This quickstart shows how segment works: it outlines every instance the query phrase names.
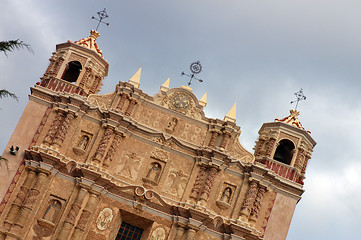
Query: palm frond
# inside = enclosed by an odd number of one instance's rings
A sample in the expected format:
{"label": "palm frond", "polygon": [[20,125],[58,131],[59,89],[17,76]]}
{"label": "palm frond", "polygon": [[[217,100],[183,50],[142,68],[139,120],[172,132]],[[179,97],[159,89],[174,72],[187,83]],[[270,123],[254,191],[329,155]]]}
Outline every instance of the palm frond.
{"label": "palm frond", "polygon": [[15,50],[17,50],[21,48],[27,48],[27,50],[33,53],[33,51],[30,46],[30,45],[23,42],[18,39],[17,40],[1,41],[0,42],[0,52],[3,52],[7,57],[7,52],[11,52]]}
{"label": "palm frond", "polygon": [[8,159],[4,158],[5,157],[0,156],[0,167],[1,165],[2,160],[4,162],[5,162],[7,169],[8,173],[9,171]]}
{"label": "palm frond", "polygon": [[11,97],[18,101],[18,97],[14,94],[4,89],[3,89],[1,90],[0,91],[0,99],[6,97]]}

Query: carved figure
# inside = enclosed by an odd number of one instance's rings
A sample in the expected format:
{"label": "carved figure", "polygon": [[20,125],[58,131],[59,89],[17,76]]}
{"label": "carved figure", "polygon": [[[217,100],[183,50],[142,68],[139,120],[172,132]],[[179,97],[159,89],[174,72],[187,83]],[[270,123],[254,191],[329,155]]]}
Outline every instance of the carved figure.
{"label": "carved figure", "polygon": [[97,227],[99,230],[103,230],[107,229],[108,226],[111,221],[112,221],[113,217],[113,213],[112,209],[108,208],[104,208],[99,214],[97,219],[96,221]]}
{"label": "carved figure", "polygon": [[83,135],[81,138],[81,139],[77,147],[81,149],[85,150],[88,144],[90,139],[89,138],[87,135]]}
{"label": "carved figure", "polygon": [[160,227],[156,229],[155,229],[152,234],[151,239],[152,240],[164,240],[166,236],[166,233],[164,229]]}
{"label": "carved figure", "polygon": [[43,220],[44,219],[53,223],[55,223],[59,214],[60,211],[62,207],[62,205],[59,200],[53,199],[49,201],[48,207],[43,216]]}
{"label": "carved figure", "polygon": [[161,170],[161,168],[160,164],[156,163],[152,163],[152,166],[148,172],[147,176],[145,177],[155,182],[157,182],[159,178]]}
{"label": "carved figure", "polygon": [[122,163],[120,163],[124,166],[116,173],[119,174],[120,174],[131,179],[135,179],[133,178],[137,176],[136,175],[135,173],[138,171],[140,163],[141,163],[141,158],[139,157],[134,153],[125,153],[123,159]]}
{"label": "carved figure", "polygon": [[229,203],[231,198],[232,192],[231,188],[230,187],[226,187],[223,192],[220,200],[224,202]]}
{"label": "carved figure", "polygon": [[176,125],[177,127],[178,121],[176,118],[172,118],[172,120],[168,122],[166,129],[167,132],[169,133],[173,133],[175,129]]}

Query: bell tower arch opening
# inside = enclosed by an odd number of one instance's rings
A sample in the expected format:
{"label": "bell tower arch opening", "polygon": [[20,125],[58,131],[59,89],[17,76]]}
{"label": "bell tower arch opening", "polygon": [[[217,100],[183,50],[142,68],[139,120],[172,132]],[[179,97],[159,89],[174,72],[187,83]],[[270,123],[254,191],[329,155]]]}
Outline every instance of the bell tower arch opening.
{"label": "bell tower arch opening", "polygon": [[292,141],[291,141],[287,139],[284,139],[280,141],[274,155],[273,159],[277,161],[281,162],[285,164],[290,165],[293,157],[293,154],[295,147]]}
{"label": "bell tower arch opening", "polygon": [[63,74],[62,79],[72,83],[77,81],[78,78],[82,69],[82,66],[80,62],[78,61],[72,61],[68,63],[65,69]]}

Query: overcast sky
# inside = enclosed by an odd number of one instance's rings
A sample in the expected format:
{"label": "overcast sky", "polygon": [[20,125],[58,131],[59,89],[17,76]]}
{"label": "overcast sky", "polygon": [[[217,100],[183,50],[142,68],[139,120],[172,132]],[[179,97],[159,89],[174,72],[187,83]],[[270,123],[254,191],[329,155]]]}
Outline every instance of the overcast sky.
{"label": "overcast sky", "polygon": [[149,95],[157,94],[161,85],[169,76],[171,87],[178,87],[185,84],[187,80],[179,74],[183,71],[189,71],[189,63],[199,60],[204,68],[199,76],[205,82],[192,84],[194,92],[199,98],[208,91],[208,104],[205,110],[207,117],[222,119],[236,101],[237,105],[237,123],[242,129],[240,140],[243,146],[251,152],[262,123],[272,121],[277,117],[286,117],[293,106],[289,102],[295,99],[294,93],[302,88],[308,99],[299,104],[300,120],[305,128],[312,131],[311,136],[318,142],[306,171],[305,192],[296,209],[287,240],[319,240],[360,239],[361,231],[361,158],[361,129],[359,125],[361,121],[361,0],[247,0],[161,1],[157,0],[87,1],[26,1],[4,0],[0,9],[0,40],[20,39],[32,46],[34,54],[22,50],[0,56],[0,89],[6,89],[19,95],[19,102],[9,99],[0,99],[0,149],[4,149],[28,100],[29,87],[34,85],[44,73],[48,65],[48,60],[56,45],[71,39],[75,41],[88,36],[90,29],[94,29],[97,23],[90,18],[105,7],[109,15],[109,27],[102,25],[99,30],[101,34],[97,42],[110,66],[101,94],[113,92],[118,81],[126,81],[142,66],[142,72],[140,88]]}

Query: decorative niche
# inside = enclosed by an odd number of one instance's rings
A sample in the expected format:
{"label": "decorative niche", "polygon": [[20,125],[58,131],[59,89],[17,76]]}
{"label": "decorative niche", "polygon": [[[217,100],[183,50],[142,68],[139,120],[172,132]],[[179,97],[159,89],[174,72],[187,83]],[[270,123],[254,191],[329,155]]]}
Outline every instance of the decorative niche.
{"label": "decorative niche", "polygon": [[37,219],[37,221],[33,228],[34,231],[36,235],[37,239],[41,239],[44,237],[48,237],[52,235],[59,220],[63,211],[65,204],[65,200],[52,195],[50,195],[47,204],[42,213],[41,218]]}
{"label": "decorative niche", "polygon": [[166,163],[169,159],[169,155],[166,151],[159,149],[155,148],[152,152],[150,157],[152,160],[150,164],[146,173],[146,175],[142,180],[144,184],[142,184],[146,187],[150,188],[154,186],[157,186],[161,177]]}
{"label": "decorative niche", "polygon": [[227,210],[230,206],[236,189],[236,186],[230,184],[225,182],[222,187],[222,191],[221,191],[217,201],[216,202],[217,206],[221,209],[223,210]]}
{"label": "decorative niche", "polygon": [[89,147],[90,143],[92,139],[93,135],[84,131],[81,131],[80,134],[80,136],[74,148],[73,146],[73,151],[76,155],[81,156],[79,155],[84,155]]}

